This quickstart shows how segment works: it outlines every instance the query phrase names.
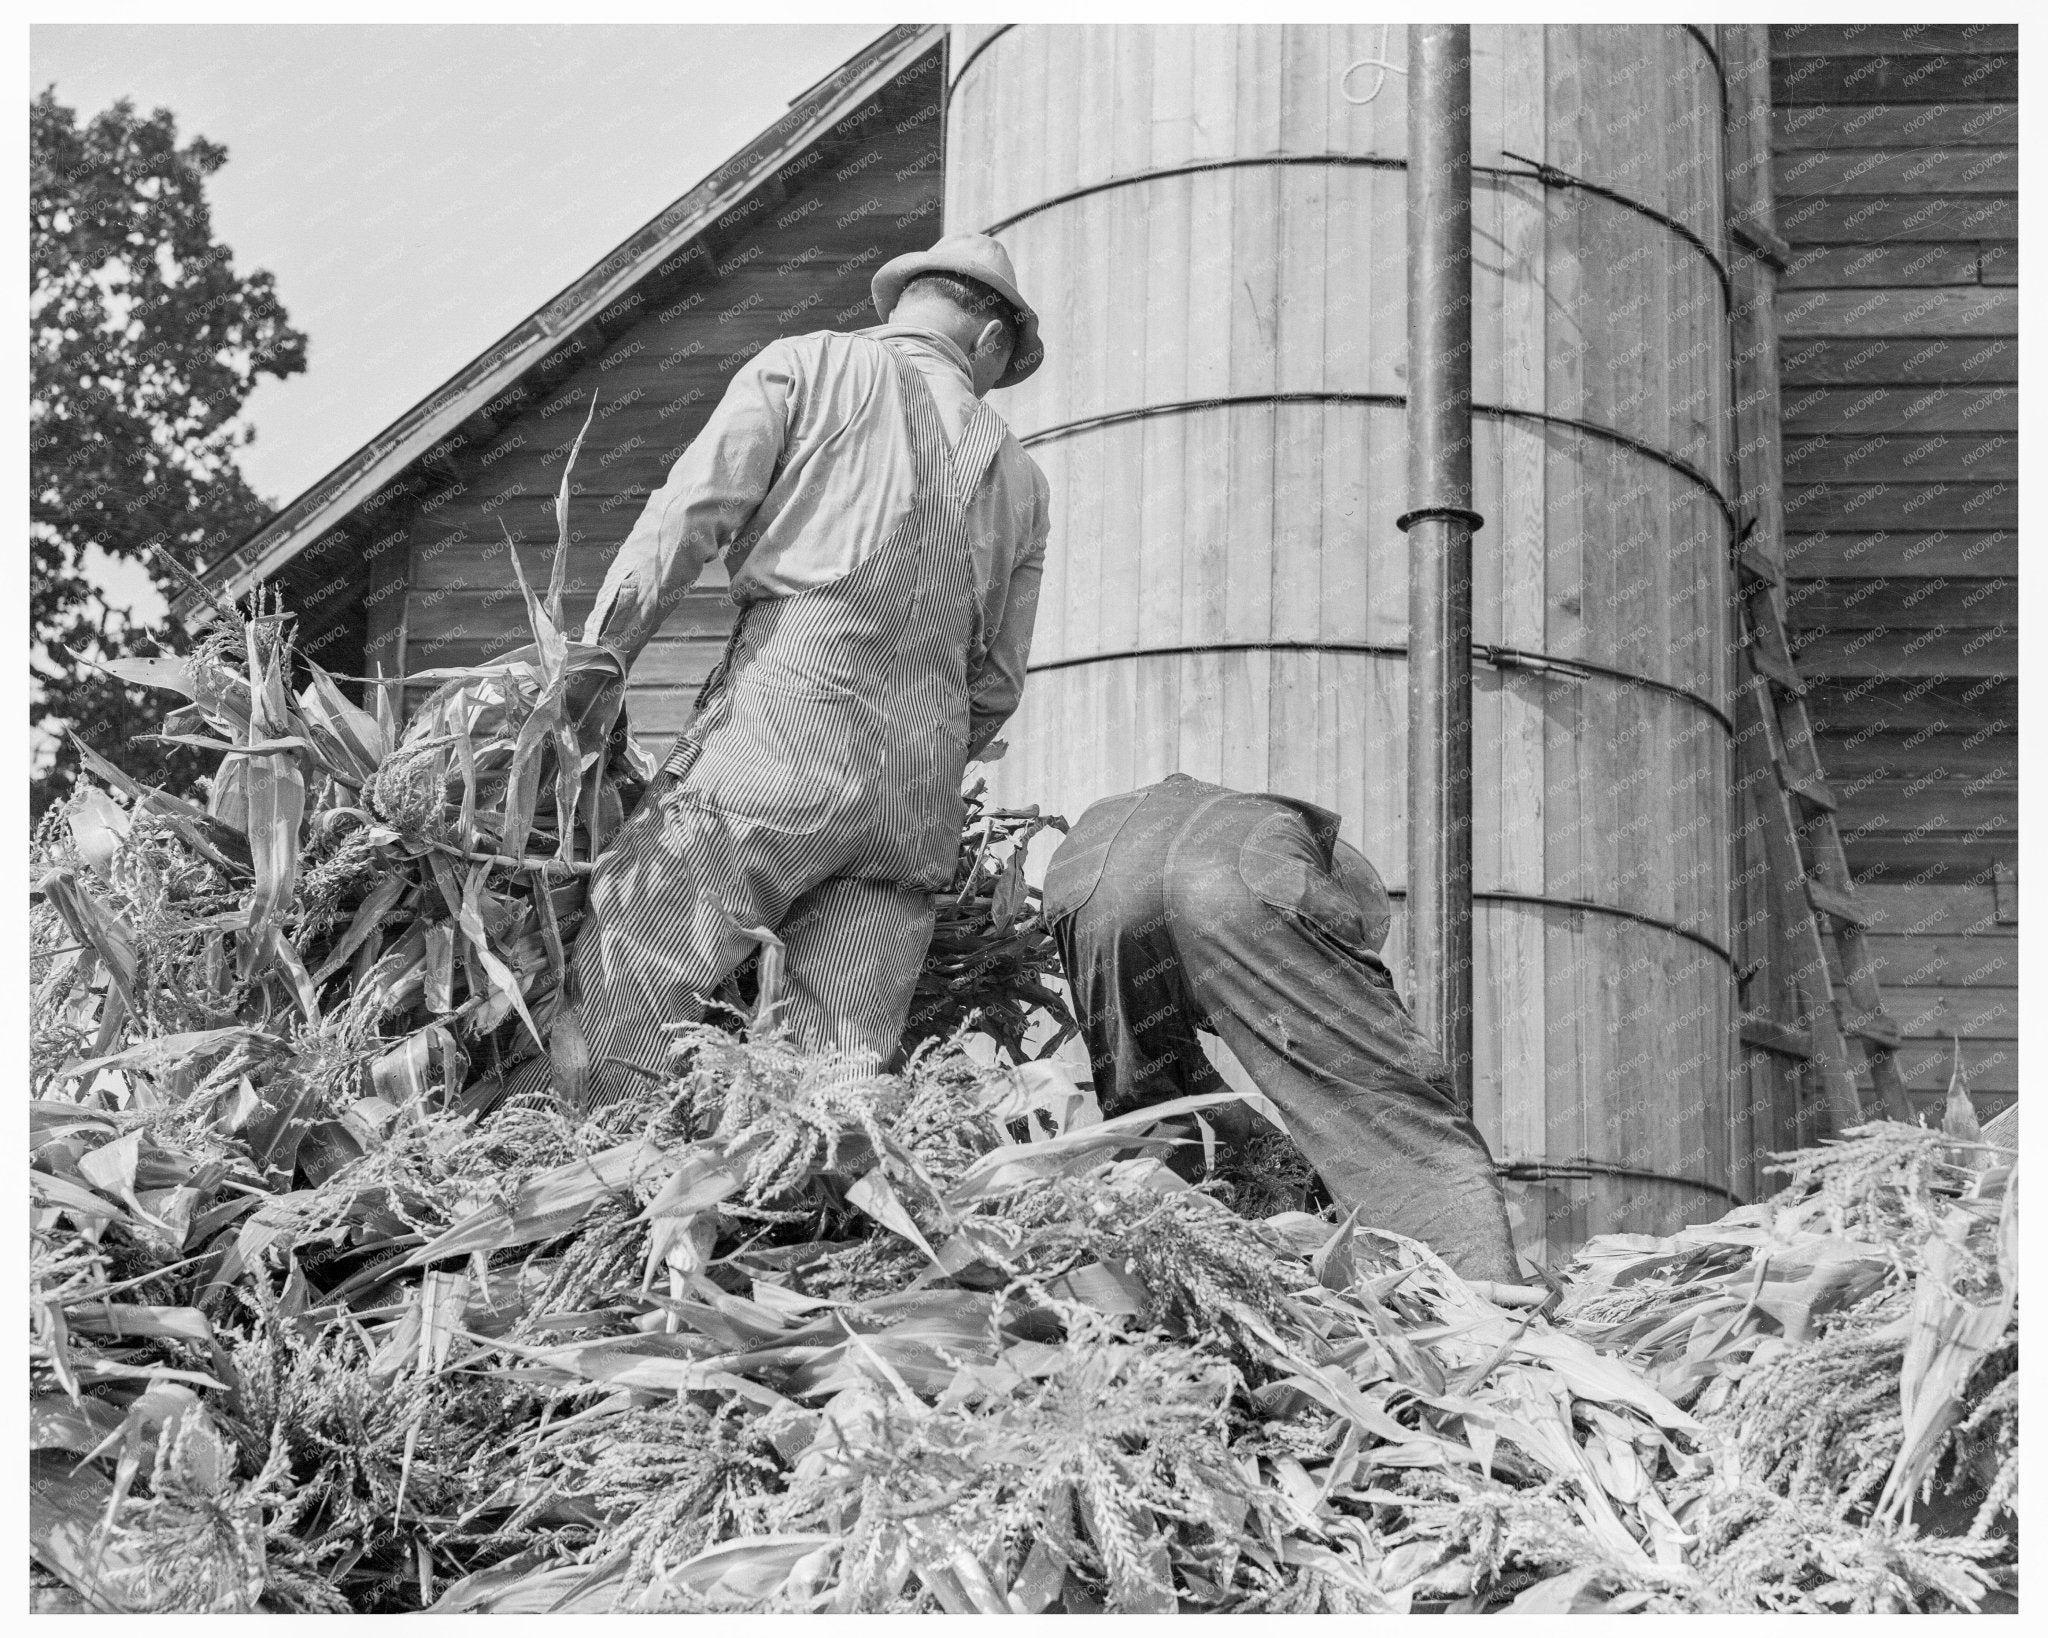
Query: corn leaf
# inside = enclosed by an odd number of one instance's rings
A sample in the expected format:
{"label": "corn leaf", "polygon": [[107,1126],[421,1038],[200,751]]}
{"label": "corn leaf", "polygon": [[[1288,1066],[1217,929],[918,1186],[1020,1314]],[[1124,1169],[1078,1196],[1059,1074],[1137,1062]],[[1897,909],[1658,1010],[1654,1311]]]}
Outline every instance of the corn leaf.
{"label": "corn leaf", "polygon": [[78,793],[65,818],[78,852],[96,876],[106,880],[116,856],[129,836],[129,817],[123,810],[103,793],[89,788]]}
{"label": "corn leaf", "polygon": [[92,947],[130,1012],[135,1011],[140,971],[132,931],[123,919],[103,908],[68,869],[48,872],[37,884],[37,890],[57,909],[76,941]]}
{"label": "corn leaf", "polygon": [[490,1252],[554,1238],[574,1228],[602,1201],[624,1191],[653,1161],[653,1154],[637,1140],[547,1171],[524,1183],[508,1205],[492,1205],[474,1213],[406,1258],[406,1266],[417,1267],[481,1251]]}
{"label": "corn leaf", "polygon": [[509,532],[501,519],[501,524],[514,575],[524,601],[534,639],[534,647],[544,688],[553,689],[562,683],[567,641],[557,623],[535,595],[524,574],[523,566]]}
{"label": "corn leaf", "polygon": [[200,1311],[187,1307],[100,1302],[79,1305],[66,1313],[70,1330],[119,1340],[130,1337],[167,1339],[209,1344],[213,1339],[212,1327]]}
{"label": "corn leaf", "polygon": [[466,732],[456,735],[455,746],[463,783],[462,795],[458,821],[458,837],[460,846],[466,851],[475,851],[478,847],[477,764],[472,736]]}
{"label": "corn leaf", "polygon": [[301,710],[309,725],[317,724],[335,739],[358,769],[368,775],[389,756],[394,740],[375,716],[350,702],[341,692],[330,674],[310,660],[305,662],[313,681],[301,697]]}
{"label": "corn leaf", "polygon": [[72,742],[88,771],[131,798],[139,807],[160,815],[170,822],[188,846],[227,873],[247,872],[249,865],[246,838],[203,811],[152,787],[142,785],[72,734]]}
{"label": "corn leaf", "polygon": [[197,698],[194,676],[189,662],[184,658],[166,655],[124,657],[91,661],[97,668],[136,686],[175,692],[189,699]]}
{"label": "corn leaf", "polygon": [[1239,1100],[1235,1091],[1176,1098],[1041,1142],[1003,1145],[986,1153],[965,1172],[946,1197],[949,1208],[958,1208],[978,1198],[1042,1178],[1074,1172],[1121,1148],[1149,1140],[1142,1136],[1160,1123],[1200,1109]]}
{"label": "corn leaf", "polygon": [[593,388],[590,408],[583,424],[571,446],[555,501],[555,512],[558,534],[552,559],[545,611],[553,627],[559,630],[564,626],[563,595],[566,583],[567,555],[569,544],[568,505],[571,493],[571,473],[595,414],[599,397]]}
{"label": "corn leaf", "polygon": [[393,911],[409,889],[406,880],[393,874],[384,878],[372,887],[353,917],[343,937],[332,948],[327,959],[313,976],[315,985],[324,985],[363,948],[375,948],[368,943],[379,930],[383,919]]}
{"label": "corn leaf", "polygon": [[40,1171],[30,1171],[30,1188],[32,1197],[46,1205],[67,1211],[82,1223],[112,1221],[123,1216],[120,1208],[98,1194],[67,1178]]}
{"label": "corn leaf", "polygon": [[847,1201],[914,1245],[935,1263],[938,1257],[878,1167],[865,1174],[846,1190]]}
{"label": "corn leaf", "polygon": [[489,865],[478,865],[472,868],[464,887],[458,924],[475,953],[496,993],[517,1013],[537,1047],[545,1051],[546,1042],[527,1008],[518,979],[491,948],[485,925],[481,902],[484,883],[489,871]]}
{"label": "corn leaf", "polygon": [[126,1420],[116,1408],[98,1399],[73,1400],[63,1394],[40,1394],[30,1396],[30,1449],[60,1449],[82,1454],[99,1448],[110,1435],[118,1433]]}
{"label": "corn leaf", "polygon": [[[287,754],[251,754],[242,760],[246,823],[255,880],[249,902],[249,930],[238,946],[238,970],[245,979],[257,976],[275,960],[274,928],[290,905],[297,882],[300,830],[305,808],[305,779],[296,759]],[[291,717],[279,653],[272,653],[266,662],[260,655],[254,622],[249,636],[252,715],[246,743],[251,748],[288,735]]]}
{"label": "corn leaf", "polygon": [[542,753],[552,742],[563,708],[561,684],[549,683],[538,700],[533,711],[519,727],[507,776],[507,791],[500,843],[503,852],[510,857],[523,857],[533,822],[543,769]]}

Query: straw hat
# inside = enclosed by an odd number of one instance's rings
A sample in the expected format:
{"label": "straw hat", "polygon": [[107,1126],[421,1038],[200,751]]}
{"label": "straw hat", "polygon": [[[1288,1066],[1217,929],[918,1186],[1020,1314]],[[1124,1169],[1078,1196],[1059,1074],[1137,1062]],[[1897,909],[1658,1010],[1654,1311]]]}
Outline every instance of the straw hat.
{"label": "straw hat", "polygon": [[1017,343],[1002,376],[993,385],[998,388],[1013,386],[1033,373],[1044,359],[1036,314],[1017,290],[1013,265],[1007,251],[996,239],[981,233],[962,233],[945,236],[926,251],[904,254],[883,265],[874,275],[871,286],[875,309],[886,324],[908,282],[924,273],[949,273],[977,281],[995,291],[1013,309],[1018,325]]}

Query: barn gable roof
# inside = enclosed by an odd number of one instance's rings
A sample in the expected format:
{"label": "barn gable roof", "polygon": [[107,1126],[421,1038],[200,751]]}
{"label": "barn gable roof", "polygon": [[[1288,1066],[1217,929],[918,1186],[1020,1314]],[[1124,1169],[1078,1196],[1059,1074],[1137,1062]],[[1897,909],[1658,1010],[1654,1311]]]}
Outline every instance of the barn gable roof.
{"label": "barn gable roof", "polygon": [[[403,477],[468,420],[477,415],[656,267],[727,217],[832,126],[944,39],[944,25],[908,25],[892,28],[799,96],[773,125],[430,394],[278,511],[230,551],[204,568],[200,578],[215,593],[230,598],[289,569],[292,561]],[[177,599],[173,612],[196,627],[212,616],[207,600],[194,590]]]}

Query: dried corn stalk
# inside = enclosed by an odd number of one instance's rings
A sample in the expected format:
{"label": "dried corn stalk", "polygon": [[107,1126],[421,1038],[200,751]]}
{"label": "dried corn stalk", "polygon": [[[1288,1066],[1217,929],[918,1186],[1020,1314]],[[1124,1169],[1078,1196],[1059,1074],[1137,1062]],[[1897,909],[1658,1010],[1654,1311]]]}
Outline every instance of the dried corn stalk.
{"label": "dried corn stalk", "polygon": [[1048,828],[1066,832],[1063,818],[1041,815],[1035,805],[1021,810],[991,809],[984,804],[985,781],[977,779],[967,792],[962,846],[952,883],[935,895],[936,921],[929,951],[914,994],[905,1035],[906,1044],[944,1040],[968,1023],[991,1038],[1016,1064],[1025,1061],[1025,1038],[1036,1012],[1047,1015],[1056,1032],[1040,1046],[1037,1056],[1050,1057],[1077,1029],[1060,990],[1057,950],[1041,915],[1041,892],[1025,880],[1025,859],[1032,839]]}

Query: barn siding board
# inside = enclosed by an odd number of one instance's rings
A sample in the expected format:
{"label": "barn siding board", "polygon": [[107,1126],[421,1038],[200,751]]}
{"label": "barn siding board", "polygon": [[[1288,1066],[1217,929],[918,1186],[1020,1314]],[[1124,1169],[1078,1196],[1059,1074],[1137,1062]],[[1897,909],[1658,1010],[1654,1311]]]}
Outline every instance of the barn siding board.
{"label": "barn siding board", "polygon": [[2017,103],[1890,104],[1850,102],[1777,107],[1773,111],[1773,146],[1780,152],[1808,149],[1889,149],[1908,144],[1943,150],[1968,145],[1995,147],[2018,142]]}
{"label": "barn siding board", "polygon": [[1988,726],[1999,732],[2017,722],[2018,688],[2014,678],[1908,678],[1883,675],[1839,682],[1824,678],[1813,679],[1809,687],[1809,709],[1819,733],[1856,734],[1864,730],[1909,732],[1929,727],[1969,734]]}
{"label": "barn siding board", "polygon": [[1837,433],[1853,435],[1900,431],[1933,432],[1967,432],[1979,436],[2016,430],[2018,417],[2018,392],[2015,385],[1985,387],[1804,387],[1784,396],[1782,425],[1788,437]]}
{"label": "barn siding board", "polygon": [[1909,239],[1934,242],[2016,240],[2018,213],[2016,197],[2001,195],[1926,196],[1917,193],[1869,196],[1796,196],[1780,202],[1779,231],[1793,244],[1869,245]]}
{"label": "barn siding board", "polygon": [[1941,386],[1986,387],[2016,383],[2018,376],[2018,347],[2010,337],[1977,338],[1943,337],[1816,338],[1785,347],[1781,359],[1781,381],[1786,392],[1826,386],[1881,386],[1903,389]]}
{"label": "barn siding board", "polygon": [[1967,574],[2006,578],[2018,572],[2017,534],[2010,530],[1969,531],[1879,530],[1793,535],[1787,541],[1787,571],[1802,576],[1826,577],[1920,575],[1943,563],[1958,562]]}
{"label": "barn siding board", "polygon": [[1788,593],[1788,615],[1797,625],[1844,631],[1908,626],[1970,631],[1992,627],[2015,628],[2018,617],[2017,583],[2009,578],[1921,580],[1917,575],[1875,580],[1864,578],[1795,580]]}
{"label": "barn siding board", "polygon": [[1994,53],[1943,53],[1932,57],[1862,53],[1849,41],[1848,48],[1792,57],[1773,56],[1772,91],[1774,104],[1782,109],[1817,103],[1852,102],[1890,105],[2010,102],[2018,95],[2017,49]]}
{"label": "barn siding board", "polygon": [[1787,484],[1784,505],[1788,530],[1817,532],[1911,528],[1930,530],[1993,530],[2015,528],[2018,520],[2017,476],[1984,481],[1912,482],[1871,482],[1831,484]]}
{"label": "barn siding board", "polygon": [[1792,255],[1779,286],[1785,290],[1986,284],[1995,281],[1998,264],[2010,262],[2016,275],[2016,248],[2001,243],[1985,244],[1969,241],[1859,246],[1809,246]]}
{"label": "barn siding board", "polygon": [[1916,143],[1903,149],[1795,150],[1778,155],[1773,173],[1780,197],[1967,194],[2017,194],[2018,158],[2016,148],[2001,144],[1930,148]]}
{"label": "barn siding board", "polygon": [[1943,25],[1918,23],[1914,24],[1805,24],[1780,26],[1771,30],[1771,52],[1774,57],[1835,56],[1846,50],[1899,57],[2011,51],[2017,49],[2018,27],[2010,24]]}
{"label": "barn siding board", "polygon": [[1900,474],[1922,483],[1937,481],[1982,481],[1987,471],[2003,478],[2011,476],[2017,433],[1912,430],[1856,436],[1838,433],[1784,439],[1785,478],[1788,483],[1861,483],[1881,474]]}
{"label": "barn siding board", "polygon": [[2018,632],[2010,627],[1961,633],[1935,627],[1924,629],[1883,628],[1863,631],[1795,631],[1792,646],[1801,671],[1810,677],[1951,678],[2002,678],[2016,675]]}
{"label": "barn siding board", "polygon": [[1779,300],[1780,333],[1786,345],[1795,347],[1810,337],[1958,336],[1963,337],[2008,336],[2017,332],[2018,292],[2011,288],[1972,285],[1961,289],[1890,288],[1785,292]]}

